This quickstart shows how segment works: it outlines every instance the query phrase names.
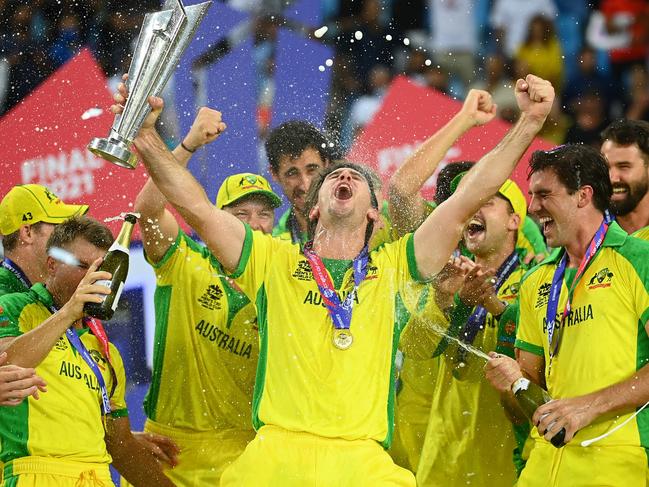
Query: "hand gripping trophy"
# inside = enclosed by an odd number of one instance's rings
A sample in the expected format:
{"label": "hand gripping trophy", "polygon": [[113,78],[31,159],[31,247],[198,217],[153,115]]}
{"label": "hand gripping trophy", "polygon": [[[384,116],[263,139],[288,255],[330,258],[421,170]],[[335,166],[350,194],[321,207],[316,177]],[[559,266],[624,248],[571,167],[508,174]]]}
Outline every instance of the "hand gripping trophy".
{"label": "hand gripping trophy", "polygon": [[122,167],[134,169],[137,163],[136,155],[131,151],[132,142],[150,110],[148,100],[149,96],[159,96],[210,5],[211,1],[185,7],[181,0],[165,0],[163,10],[145,15],[128,74],[127,87],[129,95],[122,113],[116,116],[108,138],[94,138],[87,147],[92,153]]}

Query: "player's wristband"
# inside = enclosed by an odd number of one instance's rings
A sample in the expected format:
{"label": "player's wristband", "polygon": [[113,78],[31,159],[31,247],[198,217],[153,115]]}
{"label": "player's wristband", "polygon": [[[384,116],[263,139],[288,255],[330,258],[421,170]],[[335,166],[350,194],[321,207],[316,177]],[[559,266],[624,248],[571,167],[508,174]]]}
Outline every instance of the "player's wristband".
{"label": "player's wristband", "polygon": [[186,151],[190,153],[195,153],[195,151],[196,149],[193,150],[188,148],[184,143],[185,142],[181,141],[180,146]]}
{"label": "player's wristband", "polygon": [[516,395],[519,391],[523,390],[527,390],[530,383],[530,381],[523,377],[521,377],[518,379],[512,384],[511,389],[513,394]]}

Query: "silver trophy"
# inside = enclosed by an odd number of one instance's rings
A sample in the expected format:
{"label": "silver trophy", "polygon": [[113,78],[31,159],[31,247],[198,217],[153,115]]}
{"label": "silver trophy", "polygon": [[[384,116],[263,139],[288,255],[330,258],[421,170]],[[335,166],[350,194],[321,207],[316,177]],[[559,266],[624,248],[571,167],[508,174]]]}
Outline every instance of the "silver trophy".
{"label": "silver trophy", "polygon": [[197,5],[184,6],[181,0],[165,0],[163,10],[145,15],[128,74],[127,87],[129,95],[122,113],[116,116],[108,138],[94,138],[88,146],[89,150],[96,155],[122,167],[134,169],[138,160],[131,150],[132,143],[150,110],[148,100],[149,96],[159,96],[211,4],[211,0]]}

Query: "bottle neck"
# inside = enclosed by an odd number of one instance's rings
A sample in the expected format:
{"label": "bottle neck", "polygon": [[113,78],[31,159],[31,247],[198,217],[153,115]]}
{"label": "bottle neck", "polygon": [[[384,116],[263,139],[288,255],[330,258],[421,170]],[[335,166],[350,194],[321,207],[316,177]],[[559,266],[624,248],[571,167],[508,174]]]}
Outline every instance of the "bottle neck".
{"label": "bottle neck", "polygon": [[116,239],[109,250],[119,250],[123,251],[127,253],[130,245],[131,236],[134,228],[134,224],[128,221],[125,221]]}

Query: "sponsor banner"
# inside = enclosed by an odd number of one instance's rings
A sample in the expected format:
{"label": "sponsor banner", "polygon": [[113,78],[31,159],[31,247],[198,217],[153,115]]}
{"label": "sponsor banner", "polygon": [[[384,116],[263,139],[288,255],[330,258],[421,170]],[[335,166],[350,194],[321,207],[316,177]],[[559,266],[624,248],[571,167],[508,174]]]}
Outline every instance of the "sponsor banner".
{"label": "sponsor banner", "polygon": [[[419,145],[447,123],[461,107],[462,103],[432,89],[418,85],[405,77],[400,76],[395,78],[386,95],[380,109],[356,140],[347,156],[351,161],[366,164],[376,170],[385,184],[396,170]],[[451,147],[435,173],[425,184],[422,193],[428,200],[433,199],[437,174],[447,163],[466,160],[477,161],[497,144],[512,125],[499,119],[495,119],[485,126],[473,128]],[[526,195],[528,186],[526,176],[529,157],[534,150],[551,148],[552,144],[537,138],[517,166],[512,176]]]}

